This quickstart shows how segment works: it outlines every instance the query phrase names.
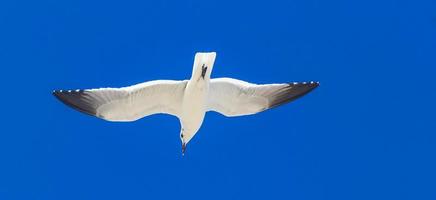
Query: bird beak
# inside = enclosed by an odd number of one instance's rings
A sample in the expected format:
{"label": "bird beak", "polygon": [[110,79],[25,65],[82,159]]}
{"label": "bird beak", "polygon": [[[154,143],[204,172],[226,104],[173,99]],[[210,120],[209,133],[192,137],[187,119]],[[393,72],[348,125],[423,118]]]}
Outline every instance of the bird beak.
{"label": "bird beak", "polygon": [[184,155],[186,148],[186,143],[184,142],[182,142],[182,157]]}

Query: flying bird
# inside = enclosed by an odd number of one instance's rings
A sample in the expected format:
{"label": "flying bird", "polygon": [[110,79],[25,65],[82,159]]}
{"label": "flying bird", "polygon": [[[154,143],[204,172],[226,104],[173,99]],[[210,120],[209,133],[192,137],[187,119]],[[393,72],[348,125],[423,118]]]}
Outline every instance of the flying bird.
{"label": "flying bird", "polygon": [[108,121],[121,122],[127,122],[134,121],[153,114],[163,113],[178,117],[181,125],[180,137],[182,145],[182,154],[184,154],[187,144],[199,130],[203,122],[206,112],[214,111],[228,117],[250,115],[276,107],[292,101],[308,93],[318,86],[320,82],[298,82],[275,84],[255,84],[231,78],[210,78],[216,55],[215,51],[207,53],[196,53],[193,66],[192,74],[189,80],[176,81],[172,80],[156,80],[120,88],[107,88],[76,90],[54,90],[53,95],[65,104],[79,111]]}

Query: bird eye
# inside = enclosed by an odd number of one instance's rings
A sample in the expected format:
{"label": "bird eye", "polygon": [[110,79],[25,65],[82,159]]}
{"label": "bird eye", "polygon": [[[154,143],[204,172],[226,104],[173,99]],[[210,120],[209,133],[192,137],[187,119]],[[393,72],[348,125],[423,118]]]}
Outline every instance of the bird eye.
{"label": "bird eye", "polygon": [[181,138],[183,138],[183,134],[181,134]]}

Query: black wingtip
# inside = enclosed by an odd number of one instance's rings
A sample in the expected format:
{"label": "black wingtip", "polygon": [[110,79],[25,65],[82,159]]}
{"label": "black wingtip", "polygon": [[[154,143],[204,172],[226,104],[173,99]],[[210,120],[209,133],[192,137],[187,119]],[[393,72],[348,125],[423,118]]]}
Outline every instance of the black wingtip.
{"label": "black wingtip", "polygon": [[295,82],[289,83],[289,86],[308,86],[312,88],[315,88],[319,86],[320,84],[320,82],[318,81],[309,81],[307,82]]}
{"label": "black wingtip", "polygon": [[57,99],[62,101],[60,98],[60,94],[64,91],[62,90],[53,90],[52,93],[52,95],[56,97]]}
{"label": "black wingtip", "polygon": [[310,81],[306,82],[297,82],[289,83],[289,86],[294,89],[299,90],[299,91],[295,97],[293,98],[295,99],[299,97],[303,96],[319,86],[320,84],[320,82],[316,81]]}
{"label": "black wingtip", "polygon": [[84,90],[54,90],[53,89],[52,94],[54,96],[60,101],[66,105],[76,110],[89,115],[94,116],[96,115],[95,110],[90,107],[87,102],[84,102],[82,98],[84,94]]}
{"label": "black wingtip", "polygon": [[271,102],[269,108],[273,108],[290,102],[295,100],[307,94],[319,86],[320,82],[310,81],[308,82],[295,82],[289,83],[287,87],[279,93],[276,96]]}

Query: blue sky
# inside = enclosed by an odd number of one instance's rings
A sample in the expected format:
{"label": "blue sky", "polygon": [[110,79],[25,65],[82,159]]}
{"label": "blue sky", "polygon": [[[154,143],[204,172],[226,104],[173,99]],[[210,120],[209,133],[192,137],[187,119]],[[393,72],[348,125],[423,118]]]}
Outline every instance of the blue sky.
{"label": "blue sky", "polygon": [[[305,0],[289,1],[97,1],[71,0],[59,1],[45,0],[39,1],[0,1],[0,58],[2,93],[0,144],[0,199],[279,199],[436,199],[436,126],[435,119],[436,83],[436,2],[429,0],[407,1],[400,0],[334,1]],[[186,79],[190,75],[194,53],[198,51],[217,51],[217,57],[212,77],[232,77],[256,83],[286,82],[312,80],[321,81],[321,86],[306,96],[290,104],[255,115],[236,118],[227,118],[216,113],[208,113],[200,131],[191,142],[185,156],[181,157],[178,120],[173,116],[156,115],[131,123],[111,123],[81,114],[61,104],[51,94],[52,89],[73,88],[118,87],[156,79]]]}

